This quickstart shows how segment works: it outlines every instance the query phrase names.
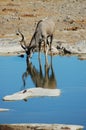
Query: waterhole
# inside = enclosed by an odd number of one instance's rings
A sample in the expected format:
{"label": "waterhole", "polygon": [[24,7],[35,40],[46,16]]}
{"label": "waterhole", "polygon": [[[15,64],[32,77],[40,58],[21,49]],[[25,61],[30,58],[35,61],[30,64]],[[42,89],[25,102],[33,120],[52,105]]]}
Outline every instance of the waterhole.
{"label": "waterhole", "polygon": [[[79,60],[77,57],[73,56],[69,57],[65,56],[53,56],[55,57],[48,56],[48,58],[45,58],[44,54],[41,54],[41,56],[38,60],[38,53],[36,53],[28,64],[26,61],[26,56],[22,57],[14,56],[1,56],[0,59],[0,108],[9,109],[9,111],[4,112],[0,112],[0,124],[5,123],[5,124],[10,123],[45,123],[72,124],[82,125],[86,127],[86,60]],[[28,96],[21,99],[20,100],[17,94],[16,99],[16,100],[10,99],[10,101],[3,100],[6,96],[15,94],[20,92],[25,95],[28,91],[32,94],[33,92],[33,95]],[[33,89],[37,90],[38,96],[34,96]],[[58,91],[58,95],[54,95],[54,90]],[[47,90],[52,90],[48,93],[49,91]],[[40,90],[39,92],[39,88],[41,88]],[[53,92],[53,97],[52,95]]]}

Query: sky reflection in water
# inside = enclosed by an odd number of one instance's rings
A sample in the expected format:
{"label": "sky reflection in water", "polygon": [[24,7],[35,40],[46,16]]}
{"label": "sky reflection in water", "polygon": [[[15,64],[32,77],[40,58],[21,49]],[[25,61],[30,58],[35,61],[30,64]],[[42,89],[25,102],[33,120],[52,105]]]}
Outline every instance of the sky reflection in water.
{"label": "sky reflection in water", "polygon": [[[45,58],[43,54],[41,56],[41,61],[38,61],[38,54],[36,53],[31,60],[32,62],[33,63],[29,65],[29,72],[26,70],[28,70],[26,61],[26,57],[22,58],[14,56],[8,57],[0,57],[0,108],[8,108],[11,110],[8,112],[0,112],[0,124],[3,123],[61,123],[82,125],[86,126],[86,61],[84,60],[82,61],[77,59],[77,57],[66,57],[56,56],[52,58],[52,65],[51,63],[51,58],[49,55],[48,60],[50,65],[51,65],[48,69],[45,65]],[[5,96],[12,94],[19,91],[23,89],[37,87],[38,83],[40,87],[40,84],[44,87],[49,88],[49,86],[53,89],[57,88],[61,90],[61,94],[59,97],[55,97],[51,98],[52,97],[34,98],[28,99],[26,103],[24,100],[12,102],[6,102],[1,99]],[[39,84],[37,80],[37,75],[39,78],[40,82]],[[45,84],[47,79],[49,80],[48,84]],[[30,69],[33,73],[31,78],[31,74]],[[34,74],[36,78],[34,80]],[[40,77],[39,75],[41,75],[41,79]],[[52,79],[51,77],[52,74]]]}

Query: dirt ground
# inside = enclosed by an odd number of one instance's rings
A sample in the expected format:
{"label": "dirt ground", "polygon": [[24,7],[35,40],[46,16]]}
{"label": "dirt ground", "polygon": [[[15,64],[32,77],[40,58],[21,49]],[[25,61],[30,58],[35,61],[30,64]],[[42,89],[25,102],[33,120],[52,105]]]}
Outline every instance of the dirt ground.
{"label": "dirt ground", "polygon": [[16,35],[15,35],[18,29],[18,28],[22,31],[26,38],[28,42],[29,42],[33,34],[36,24],[39,20],[44,18],[46,17],[50,17],[54,19],[56,23],[56,27],[54,37],[56,39],[59,41],[62,41],[68,43],[75,43],[79,41],[86,40],[86,0],[0,0],[0,38],[16,38]]}

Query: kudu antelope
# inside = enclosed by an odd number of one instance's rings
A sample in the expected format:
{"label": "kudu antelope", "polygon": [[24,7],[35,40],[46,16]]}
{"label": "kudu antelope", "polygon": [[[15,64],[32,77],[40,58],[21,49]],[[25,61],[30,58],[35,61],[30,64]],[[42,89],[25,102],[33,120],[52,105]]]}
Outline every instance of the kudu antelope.
{"label": "kudu antelope", "polygon": [[51,19],[45,18],[47,19],[40,20],[37,24],[35,31],[30,42],[30,44],[26,45],[26,43],[24,39],[24,35],[19,31],[18,31],[22,38],[20,42],[21,46],[25,51],[27,55],[27,57],[29,60],[35,50],[37,50],[37,47],[39,49],[39,53],[40,55],[41,47],[42,42],[44,45],[44,51],[46,52],[46,56],[49,49],[49,46],[51,50],[51,46],[53,39],[53,35],[55,28],[55,24],[53,20]]}

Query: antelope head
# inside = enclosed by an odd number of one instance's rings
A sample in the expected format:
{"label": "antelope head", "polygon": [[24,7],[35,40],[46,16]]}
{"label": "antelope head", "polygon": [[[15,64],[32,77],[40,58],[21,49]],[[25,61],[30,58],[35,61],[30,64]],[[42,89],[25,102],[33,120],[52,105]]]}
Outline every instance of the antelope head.
{"label": "antelope head", "polygon": [[21,37],[21,40],[19,41],[21,46],[25,51],[27,55],[27,58],[30,60],[32,54],[32,50],[30,46],[26,44],[26,43],[23,33],[18,29],[17,33],[15,34]]}

